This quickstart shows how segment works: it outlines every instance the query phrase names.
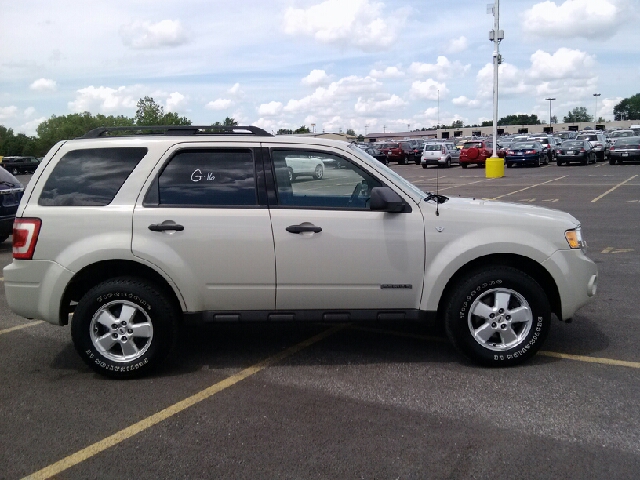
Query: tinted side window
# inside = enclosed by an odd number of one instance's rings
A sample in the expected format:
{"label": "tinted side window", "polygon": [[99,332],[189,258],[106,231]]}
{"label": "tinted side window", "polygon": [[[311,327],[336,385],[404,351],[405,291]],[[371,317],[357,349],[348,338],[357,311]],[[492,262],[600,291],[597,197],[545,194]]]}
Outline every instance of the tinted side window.
{"label": "tinted side window", "polygon": [[139,162],[147,154],[147,148],[141,147],[118,147],[75,150],[65,154],[55,166],[44,186],[38,202],[42,206],[100,206],[109,205],[125,181]]}
{"label": "tinted side window", "polygon": [[256,186],[253,156],[251,151],[247,149],[240,150],[231,149],[227,150],[190,150],[177,153],[166,166],[158,178],[159,204],[185,206],[245,206],[257,204]]}

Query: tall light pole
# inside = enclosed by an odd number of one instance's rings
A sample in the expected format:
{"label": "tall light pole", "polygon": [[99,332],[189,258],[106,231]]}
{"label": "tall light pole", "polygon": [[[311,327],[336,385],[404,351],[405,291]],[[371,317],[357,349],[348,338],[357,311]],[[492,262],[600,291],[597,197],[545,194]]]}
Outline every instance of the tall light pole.
{"label": "tall light pole", "polygon": [[597,105],[598,97],[602,95],[599,93],[594,93],[593,95],[595,98],[595,106],[594,119],[594,123],[597,122]]}
{"label": "tall light pole", "polygon": [[497,133],[498,111],[498,75],[499,65],[503,62],[499,53],[499,45],[504,37],[504,31],[499,29],[499,0],[495,0],[494,5],[489,7],[494,15],[494,29],[489,32],[489,40],[494,42],[493,64],[494,68],[493,83],[493,143],[494,147],[492,157],[490,158],[499,158],[497,154]]}
{"label": "tall light pole", "polygon": [[439,88],[437,91],[437,117],[436,136],[437,139],[437,131],[440,127],[439,120],[439,111],[440,107],[439,98]]}
{"label": "tall light pole", "polygon": [[551,119],[551,102],[557,99],[555,98],[546,98],[545,100],[549,101],[549,126],[551,127],[552,122]]}

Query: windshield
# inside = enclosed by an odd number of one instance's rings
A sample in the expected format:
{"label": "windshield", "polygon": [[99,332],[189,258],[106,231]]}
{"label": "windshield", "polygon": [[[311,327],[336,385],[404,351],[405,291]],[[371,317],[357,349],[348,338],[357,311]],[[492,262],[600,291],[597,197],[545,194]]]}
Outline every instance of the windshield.
{"label": "windshield", "polygon": [[577,147],[582,148],[584,147],[584,143],[583,141],[569,140],[571,141],[566,141],[562,143],[561,147],[566,148],[573,147]]}
{"label": "windshield", "polygon": [[350,145],[351,150],[360,158],[365,160],[370,163],[375,162],[375,167],[385,172],[386,176],[390,178],[398,185],[407,191],[421,198],[426,198],[426,193],[408,181],[386,166],[380,163],[365,152]]}

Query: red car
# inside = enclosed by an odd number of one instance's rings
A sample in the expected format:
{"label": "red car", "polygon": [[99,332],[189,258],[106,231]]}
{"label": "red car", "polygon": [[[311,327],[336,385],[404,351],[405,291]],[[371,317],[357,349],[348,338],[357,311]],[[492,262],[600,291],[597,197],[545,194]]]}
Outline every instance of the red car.
{"label": "red car", "polygon": [[405,152],[402,148],[399,143],[385,143],[380,146],[380,151],[386,154],[388,162],[394,161],[401,165],[405,165],[407,157]]}
{"label": "red car", "polygon": [[486,159],[490,157],[493,153],[493,147],[492,143],[478,140],[474,140],[465,142],[460,153],[460,164],[462,168],[466,168],[471,164],[475,164],[484,167]]}

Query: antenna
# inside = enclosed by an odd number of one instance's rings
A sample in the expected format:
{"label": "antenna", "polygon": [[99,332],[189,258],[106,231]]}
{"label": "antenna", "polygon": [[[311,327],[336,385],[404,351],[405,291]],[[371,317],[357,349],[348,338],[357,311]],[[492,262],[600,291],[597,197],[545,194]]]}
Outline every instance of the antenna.
{"label": "antenna", "polygon": [[439,216],[439,169],[439,165],[437,165],[436,168],[436,213],[435,211],[436,216]]}

